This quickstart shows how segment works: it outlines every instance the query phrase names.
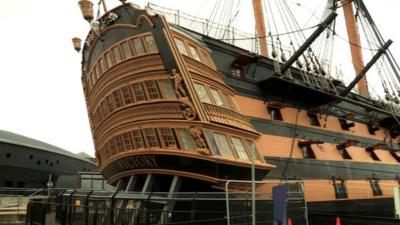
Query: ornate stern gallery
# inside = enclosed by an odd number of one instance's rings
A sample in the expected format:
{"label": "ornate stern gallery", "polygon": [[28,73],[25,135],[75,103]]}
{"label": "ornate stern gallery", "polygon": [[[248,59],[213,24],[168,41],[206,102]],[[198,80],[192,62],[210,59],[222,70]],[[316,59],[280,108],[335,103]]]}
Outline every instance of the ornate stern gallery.
{"label": "ornate stern gallery", "polygon": [[[174,178],[180,181],[177,190],[184,191],[203,191],[213,187],[222,188],[225,181],[229,179],[240,180],[251,180],[252,154],[255,158],[255,180],[262,180],[273,166],[266,163],[257,149],[255,142],[260,135],[250,122],[249,118],[241,114],[235,101],[235,91],[224,82],[224,76],[218,71],[210,54],[210,50],[181,28],[168,24],[163,16],[156,15],[131,4],[124,4],[111,10],[94,23],[90,1],[81,0],[80,5],[85,19],[91,22],[92,29],[85,40],[83,48],[82,80],[98,162],[98,167],[109,183],[116,185],[120,182],[125,182],[134,176],[138,187],[131,187],[141,189],[145,182],[151,179],[153,184],[147,191],[166,191]],[[79,51],[79,39],[74,39],[74,46]]]}

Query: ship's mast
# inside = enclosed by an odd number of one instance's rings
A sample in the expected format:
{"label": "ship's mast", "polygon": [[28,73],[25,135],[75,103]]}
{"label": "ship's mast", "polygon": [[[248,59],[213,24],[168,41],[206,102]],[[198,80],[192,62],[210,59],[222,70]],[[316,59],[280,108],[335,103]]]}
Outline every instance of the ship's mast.
{"label": "ship's mast", "polygon": [[260,51],[261,55],[265,56],[266,57],[268,56],[268,52],[266,34],[266,25],[265,25],[263,9],[261,0],[252,0],[256,26],[257,35],[259,42]]}
{"label": "ship's mast", "polygon": [[104,13],[107,13],[108,12],[107,7],[105,1],[106,0],[101,0],[103,7]]}
{"label": "ship's mast", "polygon": [[[354,0],[341,0],[343,8],[346,25],[350,47],[355,73],[358,74],[362,71],[364,66],[361,48],[361,43],[356,21],[352,1]],[[359,94],[363,96],[368,97],[369,95],[368,90],[368,86],[366,78],[365,79],[365,75],[358,83]]]}

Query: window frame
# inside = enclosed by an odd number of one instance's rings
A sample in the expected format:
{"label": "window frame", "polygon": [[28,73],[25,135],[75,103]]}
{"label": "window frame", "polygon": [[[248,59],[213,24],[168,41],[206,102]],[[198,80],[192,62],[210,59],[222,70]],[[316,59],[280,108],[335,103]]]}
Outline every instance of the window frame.
{"label": "window frame", "polygon": [[[211,132],[213,133],[213,137],[215,141],[216,147],[217,145],[217,150],[220,156],[224,157],[229,158],[237,159],[238,158],[235,151],[234,150],[229,140],[229,136],[223,133],[217,132]],[[221,142],[216,140],[217,139],[216,136],[219,135],[225,138],[227,145],[226,145],[229,149],[230,153],[229,155],[227,154],[222,154],[222,152],[220,146]],[[226,150],[225,148],[224,151]]]}
{"label": "window frame", "polygon": [[[158,48],[158,47],[152,34],[148,35],[144,35],[143,37],[143,41],[145,45],[145,49],[147,50],[146,53],[155,53],[159,51]],[[154,44],[149,44],[148,40],[146,39],[150,37],[152,39],[152,43]],[[150,49],[155,48],[152,50]],[[151,47],[152,46],[154,47]]]}
{"label": "window frame", "polygon": [[[231,142],[230,144],[232,145],[233,149],[234,150],[236,154],[238,159],[242,160],[251,161],[252,159],[251,155],[249,153],[246,148],[245,144],[241,138],[236,136],[229,136],[229,141]],[[233,140],[235,140],[233,139],[240,141],[241,146],[242,148],[242,150],[238,150],[238,149],[235,144]],[[244,152],[245,158],[241,157],[241,156]]]}
{"label": "window frame", "polygon": [[[177,37],[174,37],[175,45],[176,45],[179,52],[179,53],[188,57],[190,57],[187,45],[185,40]],[[184,50],[184,52],[181,52],[182,47],[181,49],[180,46],[177,42],[181,42],[182,43],[181,47],[182,46]]]}
{"label": "window frame", "polygon": [[[179,143],[180,149],[192,151],[195,151],[197,149],[197,145],[195,141],[192,136],[191,136],[188,128],[175,128],[176,137],[177,137]],[[194,148],[186,148],[187,144],[186,146],[187,141],[183,139],[181,135],[181,131],[185,131],[187,134],[191,139],[192,145],[193,143]]]}
{"label": "window frame", "polygon": [[[144,137],[146,144],[147,147],[148,145],[148,148],[159,148],[161,147],[160,142],[159,135],[156,128],[143,128]],[[156,142],[157,145],[155,146],[153,146],[153,141],[149,139],[149,137],[153,137],[155,142],[154,143]],[[151,130],[155,133],[152,134],[148,134],[147,130]]]}
{"label": "window frame", "polygon": [[211,58],[210,56],[207,52],[202,49],[200,49],[199,53],[200,51],[201,62],[209,66],[213,65],[212,64],[211,62]]}
{"label": "window frame", "polygon": [[[138,37],[131,38],[130,41],[133,48],[136,54],[134,55],[136,56],[140,56],[144,55],[148,52],[144,43],[142,40],[142,37],[144,36],[136,36]],[[138,40],[140,44],[141,48],[140,49],[144,51],[140,51],[140,54],[137,48],[136,47],[136,40]]]}
{"label": "window frame", "polygon": [[[148,98],[146,94],[147,94],[144,87],[142,82],[137,82],[139,83],[135,83],[131,85],[133,87],[133,91],[135,99],[135,102],[146,101],[148,100]],[[139,101],[138,96],[136,86],[139,86],[141,90],[142,96],[143,94],[143,99],[140,99]]]}
{"label": "window frame", "polygon": [[[179,144],[175,133],[173,128],[165,127],[160,127],[162,128],[157,128],[158,131],[160,136],[161,142],[161,144],[163,148],[174,149],[179,149]],[[167,142],[166,135],[170,135],[172,137],[175,146],[167,146]],[[163,130],[168,130],[172,133],[169,134],[165,134],[164,135]]]}
{"label": "window frame", "polygon": [[[121,61],[124,60],[132,58],[136,56],[137,55],[130,43],[130,40],[134,39],[132,38],[133,39],[124,40],[119,43],[119,44],[121,51],[122,54],[121,57],[122,58]],[[131,55],[129,56],[127,56],[125,51],[124,44],[126,43],[128,48],[130,51]]]}
{"label": "window frame", "polygon": [[[127,151],[132,150],[134,149],[134,145],[131,134],[129,133],[131,132],[125,132],[121,134],[122,141],[125,149]],[[128,143],[127,141],[128,139]],[[127,137],[129,138],[126,138]]]}
{"label": "window frame", "polygon": [[114,102],[115,110],[120,108],[124,106],[124,102],[122,98],[121,91],[121,89],[116,89],[118,90],[114,90],[111,94],[114,100]]}
{"label": "window frame", "polygon": [[[158,84],[159,83],[155,81],[157,80],[147,80],[143,82],[143,86],[145,87],[145,91],[147,95],[149,101],[150,100],[160,99],[162,98],[160,90]],[[155,92],[150,92],[150,90],[156,90],[157,97],[153,98],[152,95],[154,95]],[[148,84],[154,84],[154,86],[150,87],[149,88]]]}
{"label": "window frame", "polygon": [[125,151],[125,150],[121,135],[119,134],[113,137],[115,143],[116,149],[117,152],[115,153],[120,153]]}
{"label": "window frame", "polygon": [[[135,148],[136,149],[145,149],[147,145],[146,146],[146,142],[144,138],[143,131],[140,129],[132,129],[134,130],[130,131]],[[139,139],[139,136],[136,136],[135,132],[137,131],[140,136],[140,140],[141,146],[139,147],[137,140],[138,137]]]}
{"label": "window frame", "polygon": [[[200,99],[202,103],[212,104],[215,105],[214,101],[213,103],[213,97],[212,99],[210,92],[209,94],[208,87],[205,85],[200,83],[196,83],[196,81],[194,84],[196,93],[197,95]],[[202,96],[204,95],[200,95],[200,94],[197,87],[201,87],[204,88],[205,93],[208,98],[209,102],[203,101],[203,97]]]}
{"label": "window frame", "polygon": [[[170,79],[159,79],[161,80],[157,80],[158,85],[161,96],[161,98],[168,99],[176,99],[177,97],[174,87]],[[172,96],[167,96],[166,93],[167,93],[164,88],[164,87],[167,87],[163,84],[164,82],[168,82],[170,87],[173,94]],[[167,84],[166,84],[167,86],[169,85]],[[161,88],[162,86],[163,88]]]}
{"label": "window frame", "polygon": [[[114,58],[115,64],[117,64],[123,60],[122,57],[122,56],[121,52],[120,47],[119,45],[116,45],[112,47],[111,50],[113,54]],[[116,56],[115,52],[118,52],[119,57]],[[116,59],[119,58],[119,60]]]}
{"label": "window frame", "polygon": [[[126,86],[121,87],[121,93],[122,99],[124,103],[124,105],[127,105],[135,103],[134,95],[132,94],[132,90],[130,85]],[[130,99],[130,102],[127,101],[127,99]]]}
{"label": "window frame", "polygon": [[263,161],[261,156],[259,152],[256,144],[253,140],[247,139],[245,139],[245,143],[248,150],[248,152],[250,156],[250,159],[251,161],[252,153],[253,150],[249,143],[250,143],[254,146],[255,158],[256,156],[255,160],[257,160],[261,162]]}
{"label": "window frame", "polygon": [[112,95],[108,95],[105,99],[106,99],[106,103],[108,114],[108,115],[115,111],[116,107],[115,102],[114,104],[114,99]]}
{"label": "window frame", "polygon": [[[225,103],[223,98],[219,90],[215,88],[211,87],[209,87],[209,90],[211,94],[212,100],[213,98],[214,105],[221,107],[223,107],[228,108]],[[216,96],[220,99],[217,99],[221,101],[222,105],[218,104],[216,98],[217,100]],[[216,95],[213,94],[215,93]]]}
{"label": "window frame", "polygon": [[[191,58],[199,62],[202,62],[201,57],[199,53],[198,47],[190,43],[187,44],[189,50],[190,58]],[[192,49],[193,49],[196,54],[197,58],[194,55]]]}

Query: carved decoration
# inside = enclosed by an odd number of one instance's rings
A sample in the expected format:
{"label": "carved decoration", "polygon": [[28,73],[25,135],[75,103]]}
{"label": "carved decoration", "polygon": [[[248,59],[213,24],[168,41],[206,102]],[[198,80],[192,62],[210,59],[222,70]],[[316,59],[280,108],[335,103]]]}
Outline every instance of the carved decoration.
{"label": "carved decoration", "polygon": [[107,16],[103,17],[100,21],[101,25],[101,29],[103,29],[113,24],[119,17],[119,15],[113,12],[109,12]]}
{"label": "carved decoration", "polygon": [[187,98],[188,96],[187,91],[184,85],[183,80],[181,76],[176,70],[177,69],[172,69],[170,76],[170,79],[173,80],[173,84],[175,89],[175,92],[179,99],[180,98]]}
{"label": "carved decoration", "polygon": [[153,21],[149,16],[145,15],[141,15],[141,17],[140,15],[136,23],[136,27],[137,25],[140,29],[141,26],[143,26],[143,22],[146,21],[151,28],[154,28],[155,27],[155,23]]}
{"label": "carved decoration", "polygon": [[192,105],[189,101],[184,101],[183,105],[182,103],[181,106],[182,112],[185,119],[189,120],[193,120],[196,119],[197,115],[197,114]]}
{"label": "carved decoration", "polygon": [[198,148],[205,149],[207,148],[207,145],[202,131],[201,128],[200,128],[196,126],[192,126],[189,128],[189,132],[191,136],[192,136],[195,141]]}
{"label": "carved decoration", "polygon": [[208,156],[211,155],[210,150],[206,149],[199,149],[196,151],[200,154]]}

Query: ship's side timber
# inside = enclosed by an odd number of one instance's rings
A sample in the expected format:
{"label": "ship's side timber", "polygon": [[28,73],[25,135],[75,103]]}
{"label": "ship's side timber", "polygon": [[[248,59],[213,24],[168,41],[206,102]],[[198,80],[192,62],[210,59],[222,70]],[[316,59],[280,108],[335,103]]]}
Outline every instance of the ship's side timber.
{"label": "ship's side timber", "polygon": [[[235,99],[240,113],[250,118],[251,123],[261,135],[257,138],[256,143],[261,153],[269,163],[277,167],[266,175],[268,180],[299,179],[303,181],[306,200],[317,210],[319,205],[325,207],[333,206],[338,212],[343,204],[366,207],[362,214],[366,215],[385,211],[385,215],[391,215],[392,209],[381,209],[393,200],[393,187],[399,185],[400,156],[398,140],[399,136],[388,124],[393,124],[398,116],[396,109],[390,105],[375,101],[353,93],[345,98],[336,95],[345,88],[340,82],[335,83],[336,93],[322,90],[328,101],[323,104],[313,99],[304,99],[294,102],[290,95],[296,94],[280,87],[283,94],[286,90],[288,95],[277,95],[274,91],[262,89],[258,82],[277,75],[274,60],[253,55],[247,51],[199,34],[193,34],[211,50],[211,54],[218,69],[224,76],[224,82],[236,91]],[[301,83],[300,71],[296,69],[291,69],[295,82]],[[304,144],[310,145],[307,152],[312,152],[312,156],[306,156],[303,148]],[[343,206],[342,211],[351,212],[351,208]],[[238,60],[240,65],[241,73],[236,72]],[[261,192],[267,187],[260,185],[257,190]],[[279,110],[280,118],[275,115]],[[320,96],[310,96],[316,98]]]}
{"label": "ship's side timber", "polygon": [[[128,176],[144,174],[174,175],[205,181],[211,184],[229,179],[250,179],[251,153],[254,149],[256,156],[256,179],[261,180],[272,167],[259,154],[254,143],[259,134],[251,123],[249,118],[243,115],[237,110],[234,98],[235,91],[224,83],[222,74],[217,71],[208,49],[192,37],[176,28],[171,28],[162,16],[152,15],[129,4],[125,4],[112,10],[101,18],[102,28],[100,38],[89,32],[83,52],[82,78],[96,152],[99,162],[98,167],[111,184]],[[213,100],[203,102],[203,91],[214,94]],[[110,15],[117,19],[110,22]]]}

